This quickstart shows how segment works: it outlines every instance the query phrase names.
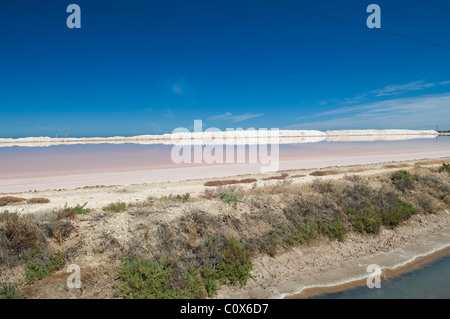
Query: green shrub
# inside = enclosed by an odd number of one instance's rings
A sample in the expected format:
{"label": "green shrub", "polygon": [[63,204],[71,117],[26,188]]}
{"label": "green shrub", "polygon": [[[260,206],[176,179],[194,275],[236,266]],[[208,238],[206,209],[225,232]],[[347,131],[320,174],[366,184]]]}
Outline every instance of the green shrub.
{"label": "green shrub", "polygon": [[186,193],[183,195],[178,195],[177,194],[176,199],[182,201],[184,203],[189,201],[190,197],[190,193]]}
{"label": "green shrub", "polygon": [[127,207],[125,203],[119,201],[119,202],[114,203],[110,203],[110,204],[102,208],[103,211],[112,212],[118,213],[126,210]]}
{"label": "green shrub", "polygon": [[84,207],[89,203],[85,202],[81,207],[78,203],[75,207],[71,208],[79,215],[83,215],[91,212],[91,209]]}
{"label": "green shrub", "polygon": [[139,258],[130,260],[126,260],[118,271],[118,275],[123,283],[116,287],[116,293],[121,296],[127,299],[174,299],[180,296],[177,291],[170,283],[170,279],[172,275],[173,264],[168,264],[162,260],[158,261],[151,261]]}
{"label": "green shrub", "polygon": [[183,281],[185,285],[183,292],[183,297],[190,299],[202,299],[206,298],[208,294],[206,289],[204,280],[201,273],[198,268],[196,268],[191,264],[189,272],[183,276]]}
{"label": "green shrub", "polygon": [[162,260],[152,261],[139,258],[124,261],[118,272],[118,276],[123,283],[115,287],[116,294],[127,299],[198,299],[215,296],[219,284],[245,285],[247,281],[251,277],[250,273],[253,267],[253,264],[250,259],[250,251],[246,249],[240,242],[233,238],[228,240],[223,252],[222,260],[214,267],[207,264],[202,267],[195,267],[191,264],[189,270],[182,272],[182,266],[178,267],[175,263],[169,263]]}
{"label": "green shrub", "polygon": [[309,241],[318,237],[319,233],[319,225],[316,223],[307,223],[305,224],[297,224],[296,227],[298,231],[294,236],[294,237],[299,243],[303,244]]}
{"label": "green shrub", "polygon": [[222,200],[224,202],[231,205],[232,204],[236,205],[238,202],[242,202],[243,198],[243,196],[242,194],[238,194],[234,191],[232,189],[226,188],[227,189],[223,189],[220,193],[220,197]]}
{"label": "green shrub", "polygon": [[27,293],[16,288],[16,286],[9,284],[0,284],[0,299],[24,299]]}
{"label": "green shrub", "polygon": [[26,274],[25,272],[26,279],[29,284],[33,284],[36,279],[41,280],[46,277],[63,268],[65,261],[65,254],[61,252],[50,256],[49,260],[45,263],[35,261],[31,261],[27,264],[26,269]]}
{"label": "green shrub", "polygon": [[404,191],[406,188],[409,189],[413,187],[413,183],[414,179],[413,175],[407,171],[403,170],[401,170],[396,172],[392,175],[391,179],[394,185],[400,190]]}
{"label": "green shrub", "polygon": [[246,249],[236,238],[232,238],[228,240],[227,245],[223,253],[224,257],[223,261],[219,263],[216,269],[217,273],[217,278],[221,284],[228,283],[232,285],[236,285],[239,284],[243,286],[247,283],[248,279],[252,277],[250,273],[253,268],[253,264],[250,258],[250,251]]}
{"label": "green shrub", "polygon": [[417,212],[416,208],[410,203],[404,202],[399,200],[394,210],[388,211],[382,211],[382,217],[383,225],[393,228],[397,227],[401,222],[408,219]]}
{"label": "green shrub", "polygon": [[336,216],[334,220],[328,223],[321,223],[320,226],[320,232],[328,236],[332,239],[336,239],[341,242],[345,241],[346,233],[347,232],[342,219],[340,216]]}
{"label": "green shrub", "polygon": [[216,277],[216,271],[208,264],[203,267],[203,276],[204,284],[208,297],[212,297],[216,294],[218,289],[218,285]]}
{"label": "green shrub", "polygon": [[39,254],[44,248],[44,245],[36,245],[30,249],[27,254],[27,258],[30,260],[36,258]]}
{"label": "green shrub", "polygon": [[359,213],[349,211],[353,229],[361,233],[369,233],[378,234],[380,230],[381,226],[383,222],[381,216],[375,212],[369,203],[363,210],[363,211]]}
{"label": "green shrub", "polygon": [[443,163],[443,165],[438,169],[439,173],[445,172],[450,173],[450,163]]}

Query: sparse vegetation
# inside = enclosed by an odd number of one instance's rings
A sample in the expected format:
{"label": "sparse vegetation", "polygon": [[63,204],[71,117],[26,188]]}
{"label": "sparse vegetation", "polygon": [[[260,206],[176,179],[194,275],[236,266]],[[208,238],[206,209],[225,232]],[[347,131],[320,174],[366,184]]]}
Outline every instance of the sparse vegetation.
{"label": "sparse vegetation", "polygon": [[220,195],[221,200],[227,204],[234,205],[235,205],[239,202],[242,202],[244,195],[242,194],[238,194],[236,191],[229,188],[224,188],[226,189],[221,190]]}
{"label": "sparse vegetation", "polygon": [[27,200],[27,203],[30,204],[39,204],[50,203],[50,200],[47,198],[31,198]]}
{"label": "sparse vegetation", "polygon": [[17,213],[13,213],[5,212],[2,218],[6,226],[5,232],[7,243],[8,248],[15,252],[19,252],[23,250],[33,246],[39,243],[42,239],[42,234],[39,228],[30,219],[25,217],[20,217]]}
{"label": "sparse vegetation", "polygon": [[447,172],[445,173],[450,173],[450,163],[443,163],[441,167],[439,167],[438,172],[440,173]]}
{"label": "sparse vegetation", "polygon": [[311,240],[312,240],[318,237],[319,233],[319,224],[317,223],[308,223],[304,224],[297,224],[296,227],[298,231],[293,237],[295,240],[301,244],[304,244]]}
{"label": "sparse vegetation", "polygon": [[189,201],[190,197],[190,193],[186,193],[183,195],[178,195],[177,194],[176,199],[183,202],[184,203]]}
{"label": "sparse vegetation", "polygon": [[[207,188],[200,197],[192,199],[190,193],[148,198],[146,203],[129,205],[117,201],[103,208],[107,214],[86,208],[87,203],[50,212],[43,209],[39,213],[26,215],[7,211],[0,213],[0,273],[6,267],[20,269],[19,285],[35,282],[50,275],[65,265],[65,254],[69,260],[83,256],[100,259],[113,277],[117,272],[120,282],[115,288],[116,297],[129,298],[199,298],[214,297],[221,285],[245,285],[251,277],[253,265],[252,258],[264,254],[275,256],[295,245],[307,245],[319,238],[317,243],[347,240],[356,236],[377,235],[384,227],[395,228],[414,214],[436,213],[435,219],[441,218],[440,211],[448,209],[450,182],[446,173],[438,174],[438,168],[442,161],[431,167],[412,167],[410,172],[401,171],[375,176],[348,175],[336,180],[315,179],[312,183],[288,184],[295,176],[265,185],[242,188],[235,186]],[[111,223],[111,212],[126,211],[121,217],[124,227],[116,228],[117,223]],[[15,296],[12,288],[2,289],[0,285],[0,295]],[[125,258],[118,272],[113,261]],[[239,203],[239,212],[218,201],[235,206]],[[201,197],[215,201],[202,201]],[[46,285],[46,280],[38,285]]]}
{"label": "sparse vegetation", "polygon": [[264,181],[275,180],[282,180],[286,179],[287,175],[282,175],[280,176],[273,176],[261,179]]}
{"label": "sparse vegetation", "polygon": [[115,203],[110,203],[110,204],[102,208],[103,211],[109,212],[113,212],[117,213],[125,211],[127,208],[127,204],[119,201]]}
{"label": "sparse vegetation", "polygon": [[162,259],[154,261],[138,258],[124,261],[122,267],[118,270],[118,275],[122,282],[120,285],[116,286],[116,294],[124,298],[129,299],[199,299],[215,295],[219,284],[245,285],[247,281],[251,277],[250,273],[253,267],[250,257],[250,251],[244,248],[240,242],[233,238],[231,238],[223,252],[222,260],[215,269],[208,265],[204,266],[201,270],[190,263],[189,269],[181,275],[181,280],[177,280],[177,263]]}
{"label": "sparse vegetation", "polygon": [[130,260],[126,260],[118,271],[118,275],[123,283],[115,288],[117,295],[128,299],[172,299],[179,298],[180,296],[175,287],[171,286],[170,279],[172,275],[173,264],[162,260],[154,262],[140,258]]}
{"label": "sparse vegetation", "polygon": [[35,261],[35,258],[27,264],[25,276],[28,283],[33,284],[37,280],[41,280],[59,270],[64,266],[65,262],[65,257],[64,253],[60,252],[50,256],[49,260],[45,262]]}
{"label": "sparse vegetation", "polygon": [[314,176],[321,176],[334,175],[339,173],[337,171],[333,171],[329,170],[331,171],[315,171],[309,174],[309,175]]}
{"label": "sparse vegetation", "polygon": [[386,210],[382,212],[383,225],[388,226],[392,228],[396,227],[403,221],[408,219],[417,212],[416,208],[410,203],[405,202],[398,200],[397,205],[396,203],[395,209],[391,210]]}
{"label": "sparse vegetation", "polygon": [[24,299],[27,293],[19,289],[14,285],[3,283],[1,284],[0,285],[0,299]]}
{"label": "sparse vegetation", "polygon": [[203,197],[207,199],[211,199],[215,196],[216,192],[213,190],[208,188],[204,190]]}
{"label": "sparse vegetation", "polygon": [[320,233],[328,235],[331,239],[336,239],[341,242],[345,241],[347,230],[343,223],[343,221],[341,217],[340,216],[336,216],[331,222],[327,223],[319,224]]}
{"label": "sparse vegetation", "polygon": [[413,185],[414,178],[412,174],[405,170],[401,170],[396,172],[392,175],[391,179],[393,183],[398,189],[403,191],[406,189],[410,189],[414,186]]}
{"label": "sparse vegetation", "polygon": [[0,197],[0,206],[5,206],[11,203],[17,203],[26,201],[26,199],[18,197],[10,196],[3,196],[5,197]]}
{"label": "sparse vegetation", "polygon": [[72,220],[76,218],[78,214],[76,209],[72,207],[68,207],[66,203],[65,207],[53,212],[54,218],[56,220]]}
{"label": "sparse vegetation", "polygon": [[240,284],[242,287],[246,284],[249,278],[251,278],[250,273],[253,267],[253,264],[250,258],[250,251],[243,246],[236,238],[232,238],[228,240],[228,244],[225,249],[223,253],[224,259],[217,267],[217,277],[220,283],[224,284],[227,283],[234,285]]}
{"label": "sparse vegetation", "polygon": [[236,184],[247,183],[252,183],[257,181],[257,180],[253,178],[248,178],[250,179],[234,180],[227,180],[209,181],[205,183],[204,182],[204,186],[220,186]]}
{"label": "sparse vegetation", "polygon": [[87,202],[80,206],[78,203],[74,208],[73,206],[73,209],[77,215],[82,215],[87,214],[91,212],[91,209],[89,208],[85,208],[88,203]]}
{"label": "sparse vegetation", "polygon": [[418,196],[418,202],[420,207],[427,213],[434,213],[435,211],[435,205],[434,205],[432,200],[428,195],[422,194]]}
{"label": "sparse vegetation", "polygon": [[365,208],[360,212],[356,212],[355,209],[351,208],[348,209],[349,214],[352,221],[352,225],[353,229],[361,233],[365,233],[378,234],[380,230],[381,226],[383,222],[381,216],[375,212],[371,204],[368,201]]}

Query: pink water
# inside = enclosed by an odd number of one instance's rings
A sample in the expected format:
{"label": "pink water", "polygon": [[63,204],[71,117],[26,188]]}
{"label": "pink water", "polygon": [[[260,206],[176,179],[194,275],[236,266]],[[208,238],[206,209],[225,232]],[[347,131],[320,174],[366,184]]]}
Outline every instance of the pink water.
{"label": "pink water", "polygon": [[[171,145],[100,144],[98,145],[83,145],[40,147],[10,147],[0,148],[0,193],[59,188],[71,188],[100,185],[122,185],[181,180],[197,178],[206,178],[259,173],[262,165],[257,163],[249,163],[248,153],[246,163],[210,164],[175,164],[171,157]],[[288,144],[279,146],[279,157],[272,156],[272,160],[279,159],[279,170],[319,168],[333,166],[349,165],[430,158],[450,157],[450,136],[440,136],[434,139],[370,142],[323,142],[307,144]]]}

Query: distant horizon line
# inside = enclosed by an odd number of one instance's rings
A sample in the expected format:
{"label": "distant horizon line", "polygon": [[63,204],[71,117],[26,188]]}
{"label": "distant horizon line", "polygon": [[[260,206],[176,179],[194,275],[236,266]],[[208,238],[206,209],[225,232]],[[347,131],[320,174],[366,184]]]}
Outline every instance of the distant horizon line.
{"label": "distant horizon line", "polygon": [[330,130],[326,131],[312,130],[280,130],[276,129],[268,130],[255,130],[214,131],[190,132],[183,131],[156,135],[140,135],[128,137],[120,136],[103,137],[59,138],[46,137],[6,138],[0,138],[0,147],[23,146],[33,147],[34,146],[42,146],[84,144],[100,144],[104,143],[117,144],[129,143],[136,144],[223,144],[276,144],[307,143],[323,141],[358,141],[393,140],[417,138],[432,138],[440,135],[440,133],[434,130],[385,129],[383,130],[372,129],[362,130]]}
{"label": "distant horizon line", "polygon": [[286,132],[317,132],[321,135],[320,133],[343,132],[381,132],[379,133],[390,132],[398,134],[403,134],[400,132],[407,132],[407,134],[411,134],[413,132],[418,132],[418,134],[423,134],[426,132],[431,133],[429,132],[438,133],[448,133],[450,130],[418,129],[395,128],[383,129],[329,129],[325,130],[313,129],[300,129],[260,128],[257,129],[252,127],[247,129],[239,128],[228,128],[223,130],[213,127],[212,130],[208,129],[199,131],[194,131],[180,132],[176,129],[168,133],[157,133],[126,135],[115,135],[103,136],[99,135],[87,136],[69,136],[68,134],[61,136],[57,135],[53,137],[48,135],[42,135],[19,137],[0,137],[0,141],[7,139],[12,139],[16,140],[25,139],[44,138],[49,139],[90,139],[127,138],[150,137],[162,137],[174,134],[195,134],[204,133],[208,134],[213,133],[242,132],[263,132],[267,131],[269,132],[273,131]]}

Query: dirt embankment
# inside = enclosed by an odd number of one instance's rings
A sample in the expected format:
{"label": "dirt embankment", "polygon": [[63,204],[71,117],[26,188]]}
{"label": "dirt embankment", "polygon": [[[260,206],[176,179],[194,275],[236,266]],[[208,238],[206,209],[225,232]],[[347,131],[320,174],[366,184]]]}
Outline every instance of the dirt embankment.
{"label": "dirt embankment", "polygon": [[[0,219],[0,282],[12,284],[27,292],[27,298],[116,298],[115,286],[122,283],[117,273],[124,259],[143,258],[149,260],[168,260],[176,262],[170,282],[176,289],[183,289],[183,276],[192,266],[203,270],[206,264],[215,267],[227,260],[223,253],[228,239],[235,238],[250,252],[253,263],[252,278],[244,287],[221,285],[215,298],[274,298],[299,291],[304,287],[334,283],[363,275],[366,271],[364,265],[375,263],[381,266],[396,265],[450,242],[450,216],[449,212],[450,180],[447,172],[437,172],[443,161],[421,162],[414,166],[409,163],[398,163],[391,167],[375,166],[341,169],[333,168],[333,173],[311,175],[303,171],[287,172],[280,178],[267,179],[256,175],[257,183],[217,187],[204,186],[205,181],[190,182],[187,187],[165,185],[165,196],[148,186],[146,198],[126,205],[114,205],[108,208],[78,206],[14,214],[14,207],[21,208],[20,203],[5,206],[11,213],[2,213]],[[66,282],[68,275],[65,270],[69,264],[77,264],[81,270],[81,289],[68,289]],[[111,202],[126,201],[121,195],[128,195],[127,188],[121,187],[124,192],[96,189],[84,189],[94,197],[102,192],[111,194]],[[57,253],[62,253],[63,259],[57,259]],[[27,194],[16,194],[26,198]]]}

